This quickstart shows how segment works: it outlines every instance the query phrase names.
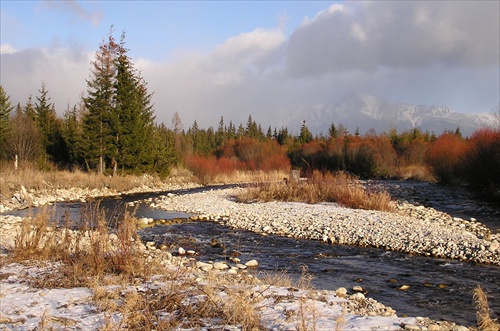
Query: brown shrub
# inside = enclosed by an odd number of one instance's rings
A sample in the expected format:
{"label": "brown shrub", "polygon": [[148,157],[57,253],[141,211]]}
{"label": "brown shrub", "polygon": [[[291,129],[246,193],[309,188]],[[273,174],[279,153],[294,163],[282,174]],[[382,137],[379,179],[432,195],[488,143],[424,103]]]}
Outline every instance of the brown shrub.
{"label": "brown shrub", "polygon": [[255,200],[264,201],[272,201],[276,200],[285,201],[297,201],[309,203],[328,202],[337,202],[347,207],[361,209],[387,211],[392,211],[391,199],[388,193],[384,192],[369,192],[359,183],[355,177],[342,173],[334,175],[330,173],[322,173],[318,171],[314,171],[311,177],[305,181],[296,182],[292,181],[285,183],[280,182],[262,183],[256,187],[247,189],[237,197],[238,201],[243,202],[250,202]]}
{"label": "brown shrub", "polygon": [[460,167],[462,166],[461,161],[463,158],[467,149],[466,141],[454,134],[446,133],[435,140],[429,147],[426,154],[426,160],[437,180],[445,184],[454,184],[459,182]]}
{"label": "brown shrub", "polygon": [[475,132],[471,138],[468,147],[461,160],[461,171],[459,175],[466,180],[467,183],[478,191],[484,196],[488,196],[493,200],[495,199],[500,200],[500,166],[500,130],[488,129],[482,129]]}

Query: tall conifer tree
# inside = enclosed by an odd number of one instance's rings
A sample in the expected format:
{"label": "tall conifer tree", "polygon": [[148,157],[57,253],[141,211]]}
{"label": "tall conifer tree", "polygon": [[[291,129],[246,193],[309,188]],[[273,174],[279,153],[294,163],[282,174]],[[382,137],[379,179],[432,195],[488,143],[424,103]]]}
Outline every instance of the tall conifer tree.
{"label": "tall conifer tree", "polygon": [[110,30],[110,34],[106,43],[103,42],[96,53],[95,59],[92,63],[91,75],[91,79],[87,81],[87,91],[88,95],[84,100],[87,111],[83,123],[83,153],[87,167],[90,168],[97,166],[97,172],[101,174],[104,172],[106,160],[116,155],[114,128],[117,120],[113,118],[114,110],[114,87],[116,66],[115,66],[117,46]]}
{"label": "tall conifer tree", "polygon": [[85,160],[90,167],[97,164],[99,174],[105,171],[105,163],[111,163],[114,176],[118,169],[138,171],[152,170],[154,162],[152,150],[151,136],[154,129],[154,118],[151,100],[152,95],[148,93],[145,81],[136,71],[125,47],[125,33],[122,34],[120,43],[116,44],[111,32],[106,43],[102,43],[96,55],[96,59],[93,63],[92,79],[87,81],[88,89],[88,97],[84,99],[87,110],[83,120],[83,139],[86,143],[83,147]]}
{"label": "tall conifer tree", "polygon": [[153,111],[151,103],[151,99],[152,95],[148,93],[144,79],[138,75],[131,60],[127,54],[128,50],[125,47],[125,34],[123,33],[117,49],[115,90],[115,113],[113,117],[117,122],[115,136],[117,146],[116,153],[116,160],[112,162],[116,169],[117,162],[121,163],[122,168],[142,170],[145,170],[153,164],[152,154],[150,141],[153,130],[154,120]]}
{"label": "tall conifer tree", "polygon": [[10,98],[4,90],[2,85],[0,85],[0,158],[3,158],[6,154],[7,151],[6,146],[6,142],[8,131],[8,125],[10,117],[10,113],[15,108],[11,105]]}

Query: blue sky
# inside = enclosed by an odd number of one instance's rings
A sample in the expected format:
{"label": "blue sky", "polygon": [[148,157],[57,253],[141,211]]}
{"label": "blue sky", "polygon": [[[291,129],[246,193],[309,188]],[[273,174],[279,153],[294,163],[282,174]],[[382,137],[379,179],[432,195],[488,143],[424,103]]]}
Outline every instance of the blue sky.
{"label": "blue sky", "polygon": [[116,38],[126,31],[126,43],[136,67],[143,75],[154,98],[157,120],[169,124],[174,113],[178,111],[187,127],[196,119],[201,126],[217,126],[221,115],[236,123],[245,122],[250,113],[258,122],[280,126],[276,116],[286,117],[289,110],[311,109],[320,105],[334,105],[353,95],[363,95],[365,100],[379,99],[389,102],[446,106],[463,113],[489,113],[500,104],[500,55],[500,4],[496,1],[377,1],[371,2],[289,1],[17,1],[1,0],[1,18],[1,83],[13,102],[25,103],[29,95],[36,96],[43,80],[59,113],[69,105],[76,104],[86,89],[85,80],[89,77],[91,61],[99,45],[107,36],[113,24]]}
{"label": "blue sky", "polygon": [[328,7],[331,2],[321,1],[155,1],[62,1],[58,0],[46,1],[16,1],[2,0],[1,8],[2,16],[2,29],[1,34],[2,44],[8,44],[17,49],[21,49],[51,45],[71,45],[75,43],[90,49],[96,48],[109,32],[111,24],[118,35],[125,30],[132,57],[138,56],[161,60],[177,49],[190,49],[204,51],[209,51],[217,44],[223,43],[226,39],[244,32],[249,32],[256,28],[280,28],[286,33],[291,33],[307,16],[313,17],[320,11]]}

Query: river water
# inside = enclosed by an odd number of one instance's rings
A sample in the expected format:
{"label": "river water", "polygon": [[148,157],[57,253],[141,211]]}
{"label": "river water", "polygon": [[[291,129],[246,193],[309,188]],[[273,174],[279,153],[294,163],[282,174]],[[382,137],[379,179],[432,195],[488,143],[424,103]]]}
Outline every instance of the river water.
{"label": "river water", "polygon": [[[351,246],[324,244],[316,241],[300,240],[275,236],[264,236],[246,231],[228,228],[212,222],[196,222],[187,220],[189,215],[149,208],[147,204],[142,203],[137,206],[136,216],[163,219],[184,218],[184,222],[140,230],[143,240],[171,245],[173,249],[178,246],[198,252],[198,259],[204,261],[227,260],[231,251],[236,251],[242,254],[238,257],[244,262],[251,259],[259,260],[258,272],[278,272],[285,271],[289,277],[296,280],[300,278],[305,266],[309,274],[313,276],[312,285],[317,289],[334,290],[342,286],[349,290],[358,285],[364,289],[367,295],[396,310],[399,316],[425,316],[438,320],[447,320],[467,326],[475,325],[476,321],[475,311],[472,299],[472,291],[478,284],[486,291],[492,312],[492,318],[500,318],[500,267],[459,262],[454,260],[430,258],[386,251],[381,249],[362,248]],[[103,199],[99,204],[107,213],[108,219],[120,219],[127,202],[154,198],[166,192]],[[61,219],[68,216],[73,219],[78,218],[81,211],[88,209],[88,203],[59,203],[54,210],[54,218]],[[480,203],[469,209],[455,207],[459,212],[456,217],[475,217],[480,221],[482,216],[475,213],[479,210],[487,211],[486,217],[494,229],[500,218],[495,218],[495,209],[488,209]],[[388,191],[398,191],[400,195],[408,191],[423,192],[423,187],[412,188],[407,182],[389,182]],[[442,207],[434,202],[440,199],[432,198],[430,194],[423,198],[434,203],[432,207],[443,211],[453,204],[446,200]],[[209,244],[213,237],[225,245],[225,249],[213,249]],[[474,204],[467,195],[461,200],[455,197],[455,205]],[[405,291],[397,290],[403,285],[410,285],[409,289]],[[10,214],[25,215],[29,211],[17,211]],[[192,190],[174,192],[178,194],[189,194]],[[381,182],[370,182],[370,185],[381,185]],[[443,192],[436,195],[443,196]]]}

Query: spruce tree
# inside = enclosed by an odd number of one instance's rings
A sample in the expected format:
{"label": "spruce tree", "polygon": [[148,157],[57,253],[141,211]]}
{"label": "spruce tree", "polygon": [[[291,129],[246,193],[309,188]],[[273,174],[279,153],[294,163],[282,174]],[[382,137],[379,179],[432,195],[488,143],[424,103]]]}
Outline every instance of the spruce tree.
{"label": "spruce tree", "polygon": [[298,142],[301,144],[304,144],[309,142],[313,140],[313,138],[312,134],[309,130],[306,125],[306,121],[304,120],[301,127],[300,132],[300,134],[298,138]]}
{"label": "spruce tree", "polygon": [[97,52],[91,73],[92,77],[87,81],[88,95],[84,100],[87,111],[83,119],[83,140],[82,149],[84,158],[89,168],[97,165],[98,173],[104,173],[106,163],[111,164],[114,176],[118,169],[137,172],[152,170],[154,163],[152,137],[154,130],[154,122],[153,107],[151,103],[152,94],[148,93],[145,81],[136,71],[125,47],[125,33],[123,33],[119,45],[115,42],[111,32],[107,42],[101,44]]}
{"label": "spruce tree", "polygon": [[68,165],[74,165],[82,163],[81,153],[82,135],[82,129],[81,115],[82,109],[79,110],[76,105],[71,109],[68,103],[68,107],[64,113],[64,118],[62,131],[62,135],[64,139],[67,150],[67,161]]}
{"label": "spruce tree", "polygon": [[10,117],[10,113],[15,108],[11,105],[10,98],[4,90],[2,85],[0,85],[0,159],[5,157],[7,152],[6,146],[6,142],[8,131],[8,125]]}
{"label": "spruce tree", "polygon": [[130,58],[128,56],[124,41],[125,35],[123,32],[120,43],[117,48],[115,91],[115,105],[112,118],[115,122],[114,129],[116,147],[113,151],[112,162],[115,174],[118,163],[121,163],[121,168],[136,170],[140,171],[145,170],[153,164],[150,140],[153,130],[154,119],[151,101],[152,95],[148,93],[144,79],[138,75]]}
{"label": "spruce tree", "polygon": [[99,174],[104,173],[106,161],[117,155],[116,146],[116,131],[117,120],[115,117],[114,105],[116,61],[117,46],[111,33],[108,38],[108,42],[101,44],[95,56],[95,60],[92,62],[91,79],[87,81],[87,90],[88,96],[83,99],[87,110],[86,114],[83,121],[83,154],[88,170],[96,166]]}
{"label": "spruce tree", "polygon": [[67,152],[62,135],[62,123],[57,117],[55,106],[50,100],[45,82],[42,82],[41,88],[39,91],[40,95],[36,97],[35,108],[34,106],[35,117],[35,121],[40,133],[40,138],[41,150],[45,153],[44,157],[45,165],[46,167],[49,160],[58,164],[60,164],[67,160]]}

